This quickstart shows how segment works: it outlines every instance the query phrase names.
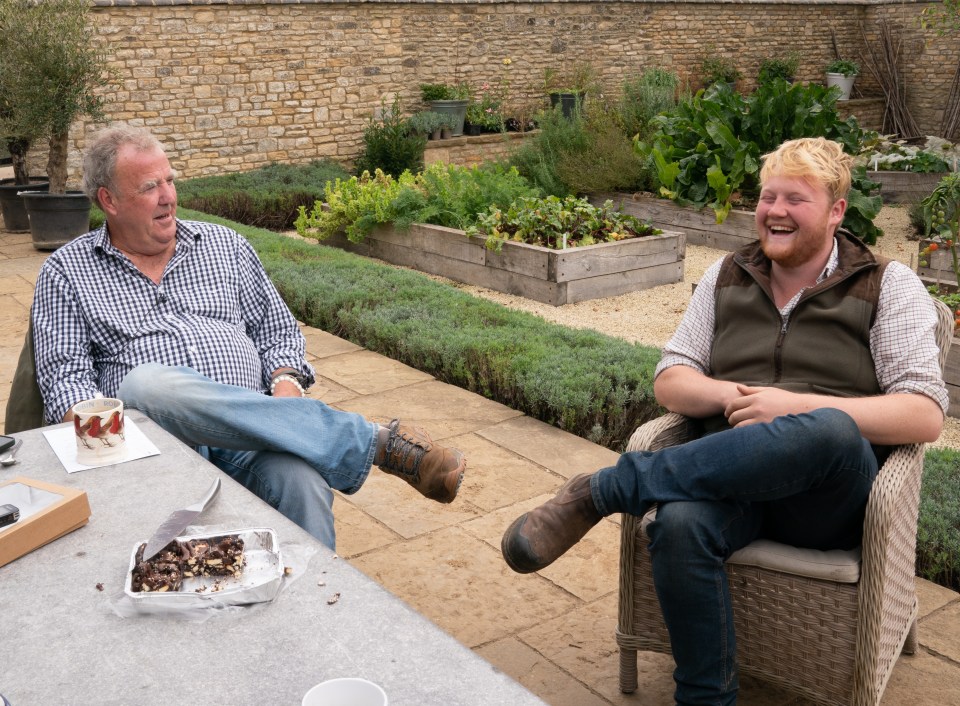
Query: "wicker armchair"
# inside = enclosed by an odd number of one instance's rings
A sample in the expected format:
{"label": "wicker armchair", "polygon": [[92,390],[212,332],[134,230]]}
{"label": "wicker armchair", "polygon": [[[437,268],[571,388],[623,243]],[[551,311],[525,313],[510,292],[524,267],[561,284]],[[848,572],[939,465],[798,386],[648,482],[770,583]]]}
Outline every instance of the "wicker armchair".
{"label": "wicker armchair", "polygon": [[[740,670],[818,702],[832,704],[878,704],[900,652],[912,654],[916,647],[915,544],[924,444],[899,445],[881,468],[869,498],[861,550],[820,552],[759,540],[735,553],[727,562]],[[622,525],[617,641],[620,652],[620,689],[629,694],[637,688],[637,651],[671,652],[670,642],[654,589],[645,526],[655,509],[644,518],[624,514]],[[629,442],[628,451],[655,450],[693,439],[694,425],[684,417],[671,413],[640,426]],[[945,364],[954,324],[949,308],[937,301],[941,366]]]}

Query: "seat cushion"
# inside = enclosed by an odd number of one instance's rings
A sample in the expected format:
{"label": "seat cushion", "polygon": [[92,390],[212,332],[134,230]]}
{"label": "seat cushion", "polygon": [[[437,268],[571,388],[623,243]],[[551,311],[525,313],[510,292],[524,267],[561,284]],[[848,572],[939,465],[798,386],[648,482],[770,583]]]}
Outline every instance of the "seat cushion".
{"label": "seat cushion", "polygon": [[[728,559],[728,563],[764,568],[798,576],[841,583],[856,584],[860,579],[861,549],[824,551],[796,547],[761,538],[738,550]],[[642,518],[641,526],[646,536],[646,526],[657,516],[655,507]]]}

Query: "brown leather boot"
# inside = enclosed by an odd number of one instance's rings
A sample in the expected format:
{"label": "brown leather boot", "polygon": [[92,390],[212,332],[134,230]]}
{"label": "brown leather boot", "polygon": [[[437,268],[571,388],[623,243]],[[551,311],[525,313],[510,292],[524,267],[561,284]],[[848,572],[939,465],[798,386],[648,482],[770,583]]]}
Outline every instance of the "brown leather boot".
{"label": "brown leather boot", "polygon": [[467,462],[459,450],[446,448],[435,443],[426,431],[418,427],[401,426],[399,420],[395,419],[388,425],[389,435],[385,444],[378,449],[374,462],[383,471],[402,478],[426,497],[442,503],[449,503],[454,500],[462,481]]}
{"label": "brown leather boot", "polygon": [[574,477],[561,487],[556,496],[542,505],[516,519],[507,530],[502,538],[501,549],[506,563],[517,573],[531,573],[544,568],[552,563],[582,538],[602,518],[593,501],[590,489],[591,474],[581,474]]}

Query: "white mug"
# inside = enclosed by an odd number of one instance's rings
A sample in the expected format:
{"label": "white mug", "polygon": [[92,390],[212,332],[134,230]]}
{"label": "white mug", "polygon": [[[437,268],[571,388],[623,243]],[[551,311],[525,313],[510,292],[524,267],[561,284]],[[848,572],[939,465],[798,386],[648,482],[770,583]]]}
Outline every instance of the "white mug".
{"label": "white mug", "polygon": [[303,697],[302,706],[388,706],[388,697],[381,687],[374,683],[361,678],[339,678],[323,682],[311,688]]}
{"label": "white mug", "polygon": [[80,402],[73,406],[74,420],[74,427],[77,449],[77,462],[87,465],[95,465],[114,460],[123,455],[125,449],[124,414],[123,402],[119,399],[102,397]]}

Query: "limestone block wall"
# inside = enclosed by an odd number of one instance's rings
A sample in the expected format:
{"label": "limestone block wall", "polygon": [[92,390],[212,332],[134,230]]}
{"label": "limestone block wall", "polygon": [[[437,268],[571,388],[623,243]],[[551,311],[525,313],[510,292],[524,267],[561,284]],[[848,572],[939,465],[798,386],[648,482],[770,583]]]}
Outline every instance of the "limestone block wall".
{"label": "limestone block wall", "polygon": [[[776,52],[799,51],[803,60],[796,79],[821,82],[824,65],[834,56],[834,44],[843,56],[858,57],[865,47],[860,29],[882,16],[903,24],[910,43],[904,55],[911,107],[924,132],[935,132],[946,97],[943,59],[955,66],[960,38],[938,39],[921,31],[916,20],[924,4],[906,0],[713,0],[586,2],[574,0],[195,0],[95,0],[92,15],[98,33],[107,44],[121,83],[110,97],[108,117],[149,126],[168,147],[174,167],[185,177],[256,168],[274,161],[300,162],[327,156],[348,163],[360,152],[363,128],[378,109],[399,97],[405,111],[419,110],[419,83],[466,81],[474,85],[503,82],[515,111],[531,111],[544,102],[544,69],[566,71],[587,60],[596,70],[603,92],[613,93],[625,77],[655,66],[671,69],[696,87],[701,58],[710,53],[733,57],[745,76],[738,88],[749,91],[761,61]],[[71,180],[79,177],[79,154],[96,127],[82,122],[72,131]],[[857,82],[863,95],[878,95],[877,86],[867,74]],[[44,156],[38,147],[30,160],[42,169]]]}

